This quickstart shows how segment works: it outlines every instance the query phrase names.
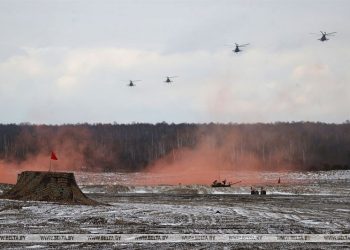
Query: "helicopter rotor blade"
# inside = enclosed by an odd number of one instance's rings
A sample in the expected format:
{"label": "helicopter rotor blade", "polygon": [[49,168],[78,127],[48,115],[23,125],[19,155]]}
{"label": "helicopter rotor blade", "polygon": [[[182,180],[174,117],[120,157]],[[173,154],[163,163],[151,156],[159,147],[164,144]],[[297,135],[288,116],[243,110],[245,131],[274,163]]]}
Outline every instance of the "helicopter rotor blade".
{"label": "helicopter rotor blade", "polygon": [[239,45],[239,47],[244,47],[250,44],[249,43],[245,44]]}
{"label": "helicopter rotor blade", "polygon": [[333,35],[338,32],[332,32],[330,33],[324,33],[327,35]]}
{"label": "helicopter rotor blade", "polygon": [[169,78],[175,78],[179,76],[168,76],[170,77],[166,77]]}

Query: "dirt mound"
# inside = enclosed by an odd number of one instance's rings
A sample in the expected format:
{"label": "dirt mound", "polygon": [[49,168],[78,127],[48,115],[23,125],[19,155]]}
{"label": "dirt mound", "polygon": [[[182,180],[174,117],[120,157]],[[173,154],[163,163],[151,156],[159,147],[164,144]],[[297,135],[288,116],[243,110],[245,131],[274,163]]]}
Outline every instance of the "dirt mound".
{"label": "dirt mound", "polygon": [[88,198],[80,189],[77,184],[73,173],[61,172],[49,172],[29,171],[25,171],[18,175],[17,183],[14,187],[3,194],[0,198],[5,199],[24,200],[56,202],[63,204],[99,205],[99,203]]}

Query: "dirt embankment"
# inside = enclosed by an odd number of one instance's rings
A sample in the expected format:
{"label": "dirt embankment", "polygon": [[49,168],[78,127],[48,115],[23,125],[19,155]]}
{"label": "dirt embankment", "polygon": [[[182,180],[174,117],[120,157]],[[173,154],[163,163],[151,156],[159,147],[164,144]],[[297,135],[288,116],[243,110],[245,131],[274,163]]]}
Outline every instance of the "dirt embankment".
{"label": "dirt embankment", "polygon": [[80,189],[77,184],[73,173],[61,172],[51,172],[29,171],[25,171],[18,175],[17,183],[13,187],[13,188],[6,191],[0,197],[4,199],[25,200],[42,201],[55,202],[63,204],[95,205],[98,205],[99,203],[88,198]]}

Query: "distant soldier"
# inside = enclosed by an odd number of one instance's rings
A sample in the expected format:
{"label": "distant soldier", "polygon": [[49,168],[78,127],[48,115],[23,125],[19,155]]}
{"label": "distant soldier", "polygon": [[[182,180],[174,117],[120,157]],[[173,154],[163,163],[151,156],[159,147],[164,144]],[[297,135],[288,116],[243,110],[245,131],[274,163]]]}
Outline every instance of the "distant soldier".
{"label": "distant soldier", "polygon": [[279,185],[281,182],[280,178],[279,176],[278,183]]}
{"label": "distant soldier", "polygon": [[265,191],[264,187],[261,187],[260,195],[266,195],[266,189]]}

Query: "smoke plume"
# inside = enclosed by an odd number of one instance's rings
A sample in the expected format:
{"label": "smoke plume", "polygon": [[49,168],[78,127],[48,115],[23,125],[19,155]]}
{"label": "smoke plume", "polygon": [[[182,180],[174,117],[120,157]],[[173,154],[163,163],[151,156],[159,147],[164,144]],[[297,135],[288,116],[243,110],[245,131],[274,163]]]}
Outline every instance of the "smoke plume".
{"label": "smoke plume", "polygon": [[75,129],[74,127],[63,127],[57,130],[55,127],[45,126],[34,126],[32,127],[24,127],[17,136],[15,144],[18,149],[17,158],[6,161],[0,161],[0,183],[15,183],[17,178],[17,174],[25,170],[49,171],[50,165],[50,157],[51,151],[54,151],[58,158],[57,161],[51,161],[51,171],[73,171],[82,170],[85,163],[84,155],[91,142],[90,134],[88,130],[83,128],[79,129]]}
{"label": "smoke plume", "polygon": [[[244,140],[240,135],[234,132],[223,132],[215,129],[212,133],[203,135],[200,131],[198,134],[199,138],[199,143],[193,148],[180,149],[174,150],[148,167],[145,172],[156,174],[160,176],[156,181],[149,180],[148,184],[174,184],[211,184],[214,180],[221,181],[225,180],[232,183],[239,182],[244,185],[258,184],[264,182],[260,178],[259,172],[268,170],[277,171],[293,170],[295,167],[288,165],[268,166],[252,151],[245,149]],[[280,152],[276,152],[269,157],[275,162],[281,162],[284,155]]]}

